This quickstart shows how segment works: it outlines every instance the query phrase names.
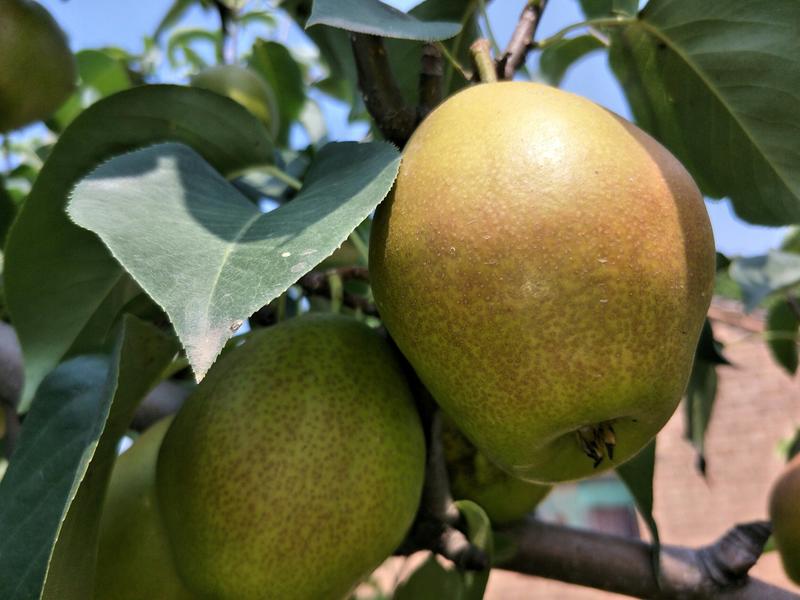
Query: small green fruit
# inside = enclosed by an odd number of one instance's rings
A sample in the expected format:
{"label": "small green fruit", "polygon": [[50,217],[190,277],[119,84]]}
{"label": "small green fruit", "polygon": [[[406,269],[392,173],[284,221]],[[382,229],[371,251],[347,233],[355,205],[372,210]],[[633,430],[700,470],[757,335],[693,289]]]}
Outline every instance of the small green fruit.
{"label": "small green fruit", "polygon": [[769,512],[772,523],[774,540],[781,557],[785,572],[796,584],[800,585],[800,455],[796,455],[789,463],[772,488],[769,504]]}
{"label": "small green fruit", "polygon": [[166,600],[189,600],[193,599],[178,576],[157,504],[156,485],[156,465],[159,448],[172,419],[171,417],[160,421],[143,433],[133,445],[117,459],[108,488],[101,520],[94,600],[141,600],[147,598],[162,598]]}
{"label": "small green fruit", "polygon": [[374,331],[355,320],[329,314],[299,317],[257,332],[218,361],[179,412],[164,441],[158,463],[159,500],[181,574],[194,594],[221,600],[247,600],[267,597],[317,600],[342,598],[401,543],[417,511],[424,476],[425,444],[420,422],[402,371],[390,345]]}
{"label": "small green fruit", "polygon": [[76,65],[65,36],[55,20],[41,5],[31,0],[1,0],[0,5],[0,133],[10,131],[47,117],[63,103],[74,88],[76,77]]}
{"label": "small green fruit", "polygon": [[503,525],[520,520],[530,513],[550,493],[551,486],[527,482],[511,476],[488,460],[452,423],[448,418],[443,421],[442,437],[451,489],[454,498],[472,500],[481,506],[495,525]]}
{"label": "small green fruit", "polygon": [[195,75],[191,80],[191,86],[209,90],[221,95],[228,97],[242,105],[252,114],[262,121],[273,138],[277,136],[280,125],[277,104],[273,91],[263,78],[249,68],[233,65],[223,65],[209,68]]}
{"label": "small green fruit", "polygon": [[585,477],[630,459],[660,430],[674,412],[688,380],[695,348],[712,294],[715,269],[714,242],[703,199],[689,174],[665,148],[631,123],[577,95],[527,81],[475,85],[449,98],[426,118],[408,142],[392,195],[378,208],[372,227],[369,264],[375,300],[385,325],[432,395],[458,426],[489,459],[520,479],[549,483]]}

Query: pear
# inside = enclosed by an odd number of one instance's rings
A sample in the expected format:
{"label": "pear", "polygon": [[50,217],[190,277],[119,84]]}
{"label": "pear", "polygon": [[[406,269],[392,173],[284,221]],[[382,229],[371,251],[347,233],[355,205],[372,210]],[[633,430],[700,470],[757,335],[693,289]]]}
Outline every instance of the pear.
{"label": "pear", "polygon": [[800,454],[790,461],[781,475],[772,487],[769,503],[769,512],[773,528],[773,536],[783,564],[784,569],[789,578],[800,586]]}
{"label": "pear", "polygon": [[189,600],[193,597],[178,576],[157,504],[156,487],[156,466],[159,448],[172,419],[168,417],[158,422],[145,431],[132,446],[119,457],[114,467],[105,500],[101,520],[94,600],[139,600],[147,598],[159,598],[165,600]]}
{"label": "pear", "polygon": [[488,460],[452,423],[449,419],[443,419],[442,438],[451,491],[454,498],[474,501],[481,506],[495,525],[505,525],[523,519],[550,493],[552,486],[527,482],[511,476]]}
{"label": "pear", "polygon": [[353,319],[328,314],[298,317],[253,333],[242,345],[224,354],[184,404],[164,440],[158,463],[159,499],[181,575],[196,595],[223,600],[242,600],[266,598],[341,599],[401,544],[418,508],[424,475],[425,443],[420,421],[403,372],[392,347],[373,330]]}
{"label": "pear", "polygon": [[272,89],[262,77],[252,70],[246,67],[234,65],[221,65],[208,68],[193,76],[191,80],[192,86],[212,91],[216,93],[230,98],[243,106],[256,117],[264,123],[273,138],[277,135],[280,126],[278,113],[277,102]]}
{"label": "pear", "polygon": [[77,72],[73,56],[69,48],[65,35],[51,15],[39,4],[31,0],[1,0],[0,5],[0,134],[47,117],[65,101],[74,88]]}
{"label": "pear", "polygon": [[674,412],[687,383],[697,342],[712,293],[715,264],[714,240],[701,194],[687,171],[667,150],[633,124],[579,96],[547,86],[524,82],[500,82],[473,86],[449,98],[427,117],[408,142],[393,193],[377,210],[372,228],[369,262],[375,300],[387,329],[439,404],[485,456],[518,478],[545,483],[578,479],[619,464],[635,455],[662,427]]}

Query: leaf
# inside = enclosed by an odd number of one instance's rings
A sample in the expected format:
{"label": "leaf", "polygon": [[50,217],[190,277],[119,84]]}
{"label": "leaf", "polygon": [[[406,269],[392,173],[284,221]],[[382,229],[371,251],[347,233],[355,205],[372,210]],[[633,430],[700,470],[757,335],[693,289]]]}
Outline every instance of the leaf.
{"label": "leaf", "polygon": [[117,58],[102,50],[81,50],[75,55],[80,81],[79,87],[47,122],[48,126],[57,131],[62,131],[87,107],[101,98],[108,96],[131,87],[132,83],[124,64]]}
{"label": "leaf", "polygon": [[455,600],[463,599],[463,583],[457,571],[446,568],[440,564],[435,555],[431,554],[420,567],[415,570],[408,579],[398,585],[394,592],[393,600],[440,600],[444,598]]}
{"label": "leaf", "polygon": [[798,331],[800,327],[800,321],[796,300],[787,298],[783,298],[772,304],[767,313],[767,343],[773,357],[789,374],[793,375],[797,372],[798,364]]}
{"label": "leaf", "polygon": [[717,392],[717,374],[715,364],[696,356],[687,386],[685,397],[686,431],[685,436],[695,448],[698,454],[698,469],[704,477],[706,473],[705,436],[710,422]]}
{"label": "leaf", "polygon": [[545,81],[551,85],[559,86],[569,67],[583,57],[596,50],[603,49],[604,45],[596,36],[587,34],[572,38],[561,40],[543,50],[540,56],[539,68]]}
{"label": "leaf", "polygon": [[739,285],[741,289],[746,311],[751,311],[761,303],[766,297],[775,292],[800,283],[800,257],[796,254],[777,251],[773,251],[766,255],[734,259],[729,269],[730,276]]}
{"label": "leaf", "polygon": [[639,0],[580,0],[581,5],[585,15],[589,19],[609,16],[614,15],[624,15],[635,16],[638,10]]}
{"label": "leaf", "polygon": [[253,46],[251,55],[248,61],[249,65],[264,78],[275,92],[280,118],[280,128],[277,138],[279,145],[287,145],[290,125],[298,119],[306,101],[306,94],[301,69],[289,51],[284,45],[271,41],[257,40]]}
{"label": "leaf", "polygon": [[694,0],[651,0],[640,14],[640,18],[612,35],[611,64],[624,89],[638,124],[664,143],[685,165],[708,197],[730,197],[738,216],[752,223],[775,225],[800,221],[800,38],[796,24],[800,23],[800,4],[795,0],[736,0],[705,2]]}
{"label": "leaf", "polygon": [[10,195],[6,190],[2,178],[0,178],[0,251],[1,253],[5,242],[8,231],[17,213],[17,207]]}
{"label": "leaf", "polygon": [[443,40],[453,37],[462,29],[458,23],[438,21],[422,21],[377,0],[314,0],[311,15],[306,24],[306,28],[321,24],[340,29],[390,38],[426,41]]}
{"label": "leaf", "polygon": [[198,4],[202,4],[201,0],[174,0],[167,12],[159,23],[154,33],[154,37],[156,40],[169,28],[179,21],[192,6]]}
{"label": "leaf", "polygon": [[83,112],[60,137],[21,210],[7,240],[4,277],[6,299],[25,354],[26,380],[22,411],[26,408],[40,381],[63,357],[124,272],[95,235],[74,225],[64,211],[68,193],[80,177],[109,156],[154,143],[168,140],[181,141],[191,145],[221,173],[227,174],[255,165],[272,162],[273,149],[263,125],[239,104],[212,92],[193,88],[161,85],[133,88],[100,101]]}
{"label": "leaf", "polygon": [[94,356],[79,357],[61,365],[44,380],[24,424],[17,449],[0,484],[0,596],[6,600],[28,600],[41,597],[50,600],[83,600],[92,597],[98,520],[107,482],[116,454],[116,444],[126,428],[138,402],[156,382],[176,350],[175,342],[148,325],[129,317],[124,321],[112,357]]}
{"label": "leaf", "polygon": [[[449,51],[465,68],[469,68],[471,59],[469,49],[471,42],[481,36],[476,14],[478,4],[476,0],[426,0],[412,9],[409,14],[421,20],[441,20],[456,21],[460,23],[461,29],[459,34],[443,43]],[[419,75],[422,56],[422,45],[418,42],[403,40],[386,40],[385,45],[395,79],[406,101],[411,105],[417,105],[419,92]],[[449,61],[445,61],[442,84],[444,96],[448,96],[469,83],[460,73],[456,72]]]}
{"label": "leaf", "polygon": [[652,537],[652,559],[654,571],[657,580],[660,572],[659,556],[660,552],[660,539],[657,524],[653,516],[653,480],[655,465],[655,458],[656,440],[654,439],[630,460],[616,468],[617,473],[626,485],[633,497],[640,513],[647,525]]}
{"label": "leaf", "polygon": [[[445,598],[452,600],[479,600],[483,597],[485,588],[489,578],[490,568],[480,572],[470,571],[461,571],[443,566],[432,553],[423,564],[405,581],[395,589],[393,600],[438,600]],[[493,537],[490,520],[482,508],[473,502],[465,500],[455,502],[466,522],[468,538],[472,544],[484,550],[491,562],[493,550]]]}
{"label": "leaf", "polygon": [[[167,48],[167,56],[171,66],[176,69],[180,64],[177,55],[178,49],[182,50],[187,58],[191,55],[193,59],[197,54],[189,47],[196,42],[200,41],[208,43],[214,51],[216,59],[220,62],[222,61],[222,34],[218,31],[210,31],[200,28],[182,28],[171,35],[168,41]],[[205,66],[205,61],[201,60],[202,66]]]}
{"label": "leaf", "polygon": [[712,326],[710,321],[707,318],[704,322],[698,342],[695,355],[696,359],[700,359],[713,364],[731,365],[731,364],[722,353],[722,345],[714,338]]}
{"label": "leaf", "polygon": [[[482,508],[477,504],[468,500],[460,500],[455,503],[467,525],[467,537],[473,545],[485,551],[490,566],[493,562],[493,537],[490,519]],[[464,583],[464,592],[463,599],[468,600],[482,600],[490,573],[490,567],[482,571],[465,571],[461,573]]]}
{"label": "leaf", "polygon": [[264,214],[191,149],[177,144],[163,144],[120,156],[100,166],[76,186],[67,211],[76,223],[98,234],[118,260],[148,294],[165,310],[184,346],[198,381],[203,377],[225,343],[248,316],[280,294],[341,245],[353,229],[370,214],[391,189],[400,162],[399,153],[391,144],[379,142],[329,144],[321,150],[309,169],[303,188],[292,201]]}

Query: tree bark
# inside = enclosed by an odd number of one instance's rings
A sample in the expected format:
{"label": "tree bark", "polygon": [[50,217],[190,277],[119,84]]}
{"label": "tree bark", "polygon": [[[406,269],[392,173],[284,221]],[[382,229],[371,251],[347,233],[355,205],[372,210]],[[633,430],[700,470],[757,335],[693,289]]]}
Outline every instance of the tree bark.
{"label": "tree bark", "polygon": [[497,566],[509,570],[636,597],[657,600],[683,600],[710,599],[735,600],[798,600],[800,594],[748,577],[747,573],[758,558],[771,530],[767,523],[754,523],[737,526],[713,544],[697,549],[666,545],[661,546],[658,581],[653,570],[651,546],[643,541],[534,521],[503,531],[510,536],[516,548],[513,557]]}

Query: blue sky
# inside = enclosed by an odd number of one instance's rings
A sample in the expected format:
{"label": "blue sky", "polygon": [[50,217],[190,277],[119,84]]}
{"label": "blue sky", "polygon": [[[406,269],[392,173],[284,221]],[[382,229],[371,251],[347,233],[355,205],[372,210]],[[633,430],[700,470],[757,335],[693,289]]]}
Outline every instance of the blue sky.
{"label": "blue sky", "polygon": [[[119,46],[133,51],[142,50],[142,36],[152,33],[171,0],[138,0],[134,2],[122,2],[103,0],[40,0],[56,18],[67,33],[74,50],[109,45]],[[745,255],[758,254],[778,245],[784,234],[783,230],[749,225],[736,218],[727,201],[712,201],[707,203],[719,250],[729,255]],[[623,116],[630,118],[630,112],[621,89],[612,75],[602,54],[597,53],[584,59],[570,70],[562,84],[563,88],[591,99]],[[489,15],[493,30],[501,45],[507,42],[525,0],[496,0],[489,4]],[[539,37],[550,35],[566,25],[582,20],[577,0],[561,0],[549,4],[539,29]],[[333,102],[324,100],[322,107],[327,119],[330,135],[337,139],[357,139],[364,134],[364,128],[347,124],[347,108]],[[250,34],[274,37],[300,52],[308,45],[301,31],[283,22],[275,31],[253,29]],[[216,19],[214,12],[207,13],[195,8],[180,25],[215,27]],[[391,0],[390,3],[405,10],[416,4],[419,0]]]}

